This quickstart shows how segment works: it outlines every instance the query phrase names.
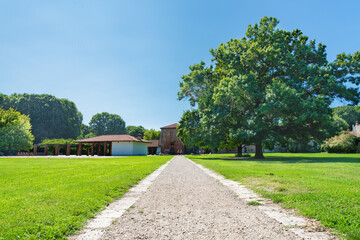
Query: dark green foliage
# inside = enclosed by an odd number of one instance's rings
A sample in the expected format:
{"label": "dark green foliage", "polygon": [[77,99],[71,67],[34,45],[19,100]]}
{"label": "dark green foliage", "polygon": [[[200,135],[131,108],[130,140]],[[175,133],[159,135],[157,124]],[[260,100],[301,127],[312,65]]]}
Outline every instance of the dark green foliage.
{"label": "dark green foliage", "polygon": [[[315,139],[311,141],[296,141],[290,138],[284,138],[282,142],[281,143],[288,151],[289,152],[297,153],[306,152],[320,152],[321,148],[321,144],[323,143],[323,139],[322,138],[315,140]],[[319,129],[319,134],[320,132],[322,136],[332,137],[338,135],[339,133],[348,129],[348,125],[345,120],[337,116],[337,114],[334,114],[334,118],[333,116],[328,124],[324,125],[324,129]]]}
{"label": "dark green foliage", "polygon": [[56,145],[56,144],[60,145],[71,144],[75,144],[75,140],[71,139],[45,139],[38,145],[42,146],[47,145]]}
{"label": "dark green foliage", "polygon": [[125,122],[120,116],[116,114],[112,114],[105,112],[101,113],[99,113],[93,116],[90,122],[90,128],[92,132],[98,136],[101,135],[121,134],[125,134],[126,133]]}
{"label": "dark green foliage", "polygon": [[90,132],[91,134],[91,130],[89,126],[84,124],[81,124],[81,135],[83,135],[84,136],[89,134]]}
{"label": "dark green foliage", "polygon": [[161,131],[157,131],[153,129],[149,129],[151,130],[146,130],[144,133],[144,139],[147,140],[159,140],[160,138]]}
{"label": "dark green foliage", "polygon": [[75,138],[80,135],[80,131],[82,120],[82,114],[77,109],[74,103],[66,99],[59,99],[53,96],[45,94],[14,94],[7,96],[0,93],[0,105],[5,109],[13,108],[21,113],[29,116],[32,127],[32,131],[35,137],[35,142],[40,142],[46,138]]}
{"label": "dark green foliage", "polygon": [[299,142],[289,139],[284,145],[286,148],[288,152],[294,153],[298,153],[315,152],[320,152],[320,148],[319,144],[312,142]]}
{"label": "dark green foliage", "polygon": [[183,76],[180,85],[179,100],[188,99],[194,108],[191,112],[185,112],[179,127],[179,136],[183,138],[191,137],[191,132],[200,133],[201,139],[194,137],[188,141],[195,142],[198,146],[209,145],[223,146],[227,145],[240,146],[244,144],[256,144],[256,158],[263,158],[262,149],[263,145],[268,146],[283,142],[289,139],[299,142],[320,141],[328,137],[332,129],[332,112],[330,105],[335,98],[345,100],[352,104],[358,104],[360,95],[358,87],[348,87],[347,83],[360,85],[360,51],[352,55],[339,54],[333,63],[328,62],[324,45],[311,40],[298,29],[291,31],[282,30],[277,28],[279,21],[271,17],[263,17],[258,24],[248,26],[246,37],[239,39],[233,39],[215,49],[211,49],[212,59],[212,65],[206,66],[204,62],[190,66],[190,73]]}
{"label": "dark green foliage", "polygon": [[23,115],[19,112],[11,108],[7,110],[0,108],[0,151],[6,154],[16,153],[17,151],[24,150],[26,151],[31,149],[33,144],[34,138],[31,132],[31,126],[29,117]]}
{"label": "dark green foliage", "polygon": [[144,127],[140,126],[127,126],[126,129],[126,133],[137,138],[140,133],[140,135],[142,139],[146,130]]}
{"label": "dark green foliage", "polygon": [[[199,111],[193,110],[192,111],[187,110],[183,114],[179,123],[178,130],[179,130],[178,134],[181,138],[181,140],[185,145],[190,147],[194,146],[198,146],[202,148],[217,149],[217,145],[219,145],[220,140],[224,140],[223,139],[221,134],[216,135],[214,134],[207,134],[206,131],[203,131],[200,122],[201,119],[199,115]],[[214,135],[218,137],[217,139]]]}
{"label": "dark green foliage", "polygon": [[79,139],[83,139],[95,137],[97,136],[92,130],[90,127],[84,124],[82,124],[81,127],[81,134],[76,138]]}
{"label": "dark green foliage", "polygon": [[331,138],[325,141],[322,147],[326,151],[330,153],[356,153],[358,149],[358,146],[360,142],[360,139],[356,136],[352,134],[347,132],[344,132],[339,135]]}
{"label": "dark green foliage", "polygon": [[333,108],[334,115],[335,114],[339,115],[338,116],[346,121],[348,125],[347,130],[351,130],[352,125],[354,125],[358,120],[360,123],[360,106],[339,106],[341,107],[337,107]]}

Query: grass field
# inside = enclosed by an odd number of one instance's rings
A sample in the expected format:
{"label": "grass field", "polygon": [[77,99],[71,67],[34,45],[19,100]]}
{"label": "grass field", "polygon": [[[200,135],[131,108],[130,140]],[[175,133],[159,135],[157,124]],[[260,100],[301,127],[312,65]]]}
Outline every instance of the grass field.
{"label": "grass field", "polygon": [[170,156],[151,156],[147,157],[131,157],[96,159],[60,159],[56,158],[46,159],[25,158],[21,159],[13,158],[0,158],[0,239],[62,239],[78,230],[86,223],[87,219],[92,217],[109,203],[123,195],[132,186],[159,167],[171,158]]}
{"label": "grass field", "polygon": [[271,198],[274,202],[281,203],[283,207],[298,209],[299,213],[312,218],[320,220],[323,225],[337,230],[349,239],[360,239],[360,154],[334,154],[316,153],[302,154],[280,153],[265,154],[266,160],[239,160],[228,154],[224,155],[200,155],[186,156],[194,161],[223,175],[227,178],[238,181],[251,188],[265,197]]}

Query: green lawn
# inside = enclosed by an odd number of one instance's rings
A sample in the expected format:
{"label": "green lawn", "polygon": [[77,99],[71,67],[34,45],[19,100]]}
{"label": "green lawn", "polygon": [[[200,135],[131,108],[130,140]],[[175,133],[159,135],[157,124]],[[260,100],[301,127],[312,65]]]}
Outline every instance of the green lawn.
{"label": "green lawn", "polygon": [[187,157],[223,175],[227,178],[240,182],[266,197],[270,198],[275,202],[280,203],[286,208],[293,208],[298,209],[300,213],[311,218],[320,220],[323,225],[327,227],[333,228],[344,234],[347,239],[360,239],[360,154],[336,154],[314,153],[302,154],[280,153],[265,154],[266,160],[251,160],[253,159],[240,160],[233,157],[235,155],[223,154],[203,155],[199,156],[195,155]]}
{"label": "green lawn", "polygon": [[129,157],[98,159],[60,159],[56,158],[48,159],[32,159],[0,158],[0,239],[62,239],[82,228],[87,220],[115,199],[120,198],[128,189],[169,160],[172,156],[150,156],[148,157]]}

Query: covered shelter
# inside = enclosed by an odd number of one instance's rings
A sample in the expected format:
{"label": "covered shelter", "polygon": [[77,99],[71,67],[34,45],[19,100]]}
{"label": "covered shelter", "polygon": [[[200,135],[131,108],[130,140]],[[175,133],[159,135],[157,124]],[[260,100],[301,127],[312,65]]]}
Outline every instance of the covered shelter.
{"label": "covered shelter", "polygon": [[159,147],[159,140],[148,140],[148,146],[147,144],[148,150],[148,154],[153,155],[157,154],[157,151]]}
{"label": "covered shelter", "polygon": [[128,135],[103,135],[86,139],[78,140],[74,142],[79,143],[79,149],[81,149],[81,145],[86,143],[91,145],[91,155],[94,155],[94,149],[96,148],[98,155],[109,156],[147,156],[147,150],[148,141]]}

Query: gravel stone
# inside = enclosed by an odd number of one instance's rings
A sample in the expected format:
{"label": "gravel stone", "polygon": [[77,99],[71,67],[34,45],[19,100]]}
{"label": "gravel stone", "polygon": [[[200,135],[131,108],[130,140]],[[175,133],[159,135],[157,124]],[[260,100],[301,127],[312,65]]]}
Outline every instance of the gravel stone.
{"label": "gravel stone", "polygon": [[107,229],[101,238],[106,239],[295,239],[299,238],[293,232],[265,214],[259,208],[247,205],[245,201],[237,197],[232,191],[209,176],[182,156],[176,156],[135,204],[135,208],[131,208]]}

